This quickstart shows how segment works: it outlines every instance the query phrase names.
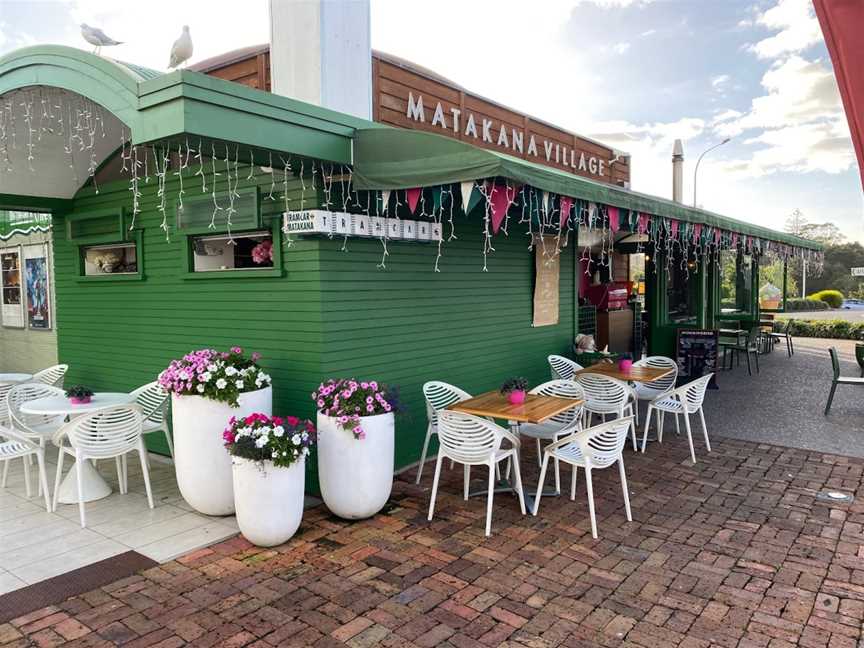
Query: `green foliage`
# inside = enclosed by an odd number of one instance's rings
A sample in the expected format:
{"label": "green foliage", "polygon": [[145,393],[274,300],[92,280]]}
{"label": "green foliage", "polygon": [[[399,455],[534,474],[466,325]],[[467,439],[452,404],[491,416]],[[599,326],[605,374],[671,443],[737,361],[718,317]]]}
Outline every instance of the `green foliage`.
{"label": "green foliage", "polygon": [[812,294],[808,296],[808,299],[822,301],[828,304],[832,308],[841,308],[844,299],[844,295],[839,290],[827,289]]}
{"label": "green foliage", "polygon": [[827,310],[831,307],[824,301],[801,298],[791,298],[786,301],[786,312],[803,311]]}
{"label": "green foliage", "polygon": [[[852,322],[845,320],[814,320],[792,319],[789,331],[792,336],[838,339],[864,340],[864,322]],[[774,322],[774,331],[784,331],[787,320],[780,320]]]}

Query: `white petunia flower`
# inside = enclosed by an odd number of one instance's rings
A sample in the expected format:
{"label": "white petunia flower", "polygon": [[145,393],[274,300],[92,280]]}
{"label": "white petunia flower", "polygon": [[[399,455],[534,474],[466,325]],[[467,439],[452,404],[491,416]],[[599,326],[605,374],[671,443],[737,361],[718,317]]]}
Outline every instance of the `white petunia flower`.
{"label": "white petunia flower", "polygon": [[301,441],[301,438],[299,434],[294,434],[291,439],[292,444],[297,445],[299,445]]}
{"label": "white petunia flower", "polygon": [[199,380],[202,382],[207,382],[211,380],[212,376],[213,375],[209,372],[205,372],[200,375]]}
{"label": "white petunia flower", "polygon": [[231,366],[230,366],[225,369],[225,374],[228,376],[232,376],[238,373],[238,371],[235,367]]}
{"label": "white petunia flower", "polygon": [[301,437],[304,442],[308,440],[309,436],[307,432],[303,432],[301,436]]}
{"label": "white petunia flower", "polygon": [[267,442],[267,438],[265,437],[260,437],[254,441],[255,445],[259,449],[264,447],[265,446]]}
{"label": "white petunia flower", "polygon": [[205,386],[201,384],[198,384],[197,386],[197,390],[199,393],[203,393],[205,390]]}
{"label": "white petunia flower", "polygon": [[244,385],[244,382],[241,380],[237,380],[236,382],[235,380],[235,385],[238,389],[242,389]]}
{"label": "white petunia flower", "polygon": [[303,450],[303,455],[304,457],[309,455],[310,453],[310,451],[308,447],[304,447]]}
{"label": "white petunia flower", "polygon": [[274,426],[273,431],[274,435],[278,437],[282,437],[284,433],[284,428],[281,426]]}
{"label": "white petunia flower", "polygon": [[208,364],[207,368],[209,372],[215,372],[217,369],[217,365],[213,363],[209,363],[211,364]]}
{"label": "white petunia flower", "polygon": [[224,389],[227,385],[227,381],[223,378],[219,378],[216,382],[216,385],[218,389]]}

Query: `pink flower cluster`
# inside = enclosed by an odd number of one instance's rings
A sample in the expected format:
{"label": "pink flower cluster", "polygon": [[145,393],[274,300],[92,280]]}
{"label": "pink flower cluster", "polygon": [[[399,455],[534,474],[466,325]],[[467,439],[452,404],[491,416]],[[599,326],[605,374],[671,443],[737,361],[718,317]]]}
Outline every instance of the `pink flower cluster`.
{"label": "pink flower cluster", "polygon": [[158,382],[166,391],[178,394],[188,393],[192,391],[194,384],[199,376],[207,372],[207,368],[216,358],[227,357],[228,354],[221,354],[212,349],[202,349],[186,354],[181,360],[172,360],[168,367],[158,376]]}
{"label": "pink flower cluster", "polygon": [[356,439],[364,439],[366,435],[361,422],[362,416],[372,416],[393,411],[393,407],[387,398],[386,388],[375,381],[358,381],[354,379],[331,379],[320,384],[317,390],[311,395],[319,411],[325,415],[336,419],[338,425],[344,429],[352,431]]}
{"label": "pink flower cluster", "polygon": [[261,264],[269,262],[272,262],[273,257],[272,240],[266,239],[254,247],[251,253],[253,262],[257,264]]}

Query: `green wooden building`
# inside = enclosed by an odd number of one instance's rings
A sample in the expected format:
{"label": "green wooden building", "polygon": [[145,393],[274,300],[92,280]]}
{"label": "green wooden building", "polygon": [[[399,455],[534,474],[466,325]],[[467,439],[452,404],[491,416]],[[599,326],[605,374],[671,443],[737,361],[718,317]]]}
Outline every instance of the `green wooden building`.
{"label": "green wooden building", "polygon": [[[366,377],[399,386],[407,412],[397,425],[397,466],[417,461],[427,425],[420,386],[429,379],[446,380],[474,393],[495,388],[507,377],[520,374],[536,384],[548,378],[547,354],[568,354],[579,327],[579,296],[586,236],[605,236],[610,250],[619,244],[652,258],[646,270],[650,352],[672,354],[675,330],[682,327],[714,328],[720,315],[719,272],[721,251],[742,258],[735,319],[757,319],[758,257],[766,255],[818,257],[817,245],[771,230],[589,180],[434,135],[391,128],[190,71],[162,74],[63,47],[38,45],[0,58],[0,209],[27,210],[52,214],[58,360],[71,365],[66,382],[87,384],[98,390],[129,390],[152,379],[173,359],[195,348],[239,346],[259,352],[274,384],[274,413],[313,416],[310,392],[324,378],[346,376]],[[370,236],[336,223],[333,236],[283,231],[284,213],[356,214],[354,227],[397,222],[428,225],[424,240]],[[533,327],[539,245],[554,244],[557,269],[557,323]],[[494,192],[504,192],[502,229],[493,227],[501,209]],[[685,312],[669,314],[671,298],[685,302]]]}

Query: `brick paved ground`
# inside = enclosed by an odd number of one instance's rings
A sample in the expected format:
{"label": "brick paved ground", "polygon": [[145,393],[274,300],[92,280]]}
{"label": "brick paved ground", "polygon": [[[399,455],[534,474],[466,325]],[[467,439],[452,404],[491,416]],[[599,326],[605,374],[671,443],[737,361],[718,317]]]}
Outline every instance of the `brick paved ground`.
{"label": "brick paved ground", "polygon": [[[0,646],[256,646],[506,646],[540,648],[555,646],[806,647],[857,648],[864,616],[864,461],[717,437],[712,455],[702,452],[695,468],[686,459],[686,442],[673,437],[661,447],[652,446],[646,456],[626,454],[635,521],[625,523],[616,470],[602,471],[595,476],[600,540],[591,540],[583,489],[575,500],[545,498],[537,518],[520,516],[514,497],[503,495],[496,502],[492,538],[483,538],[483,500],[461,501],[457,470],[447,473],[435,521],[425,522],[430,474],[418,488],[405,477],[396,482],[391,508],[371,520],[350,524],[330,517],[322,507],[307,512],[301,532],[289,543],[273,550],[254,549],[239,537],[0,626]],[[816,499],[816,492],[827,487],[858,493],[853,505],[830,505]]]}

